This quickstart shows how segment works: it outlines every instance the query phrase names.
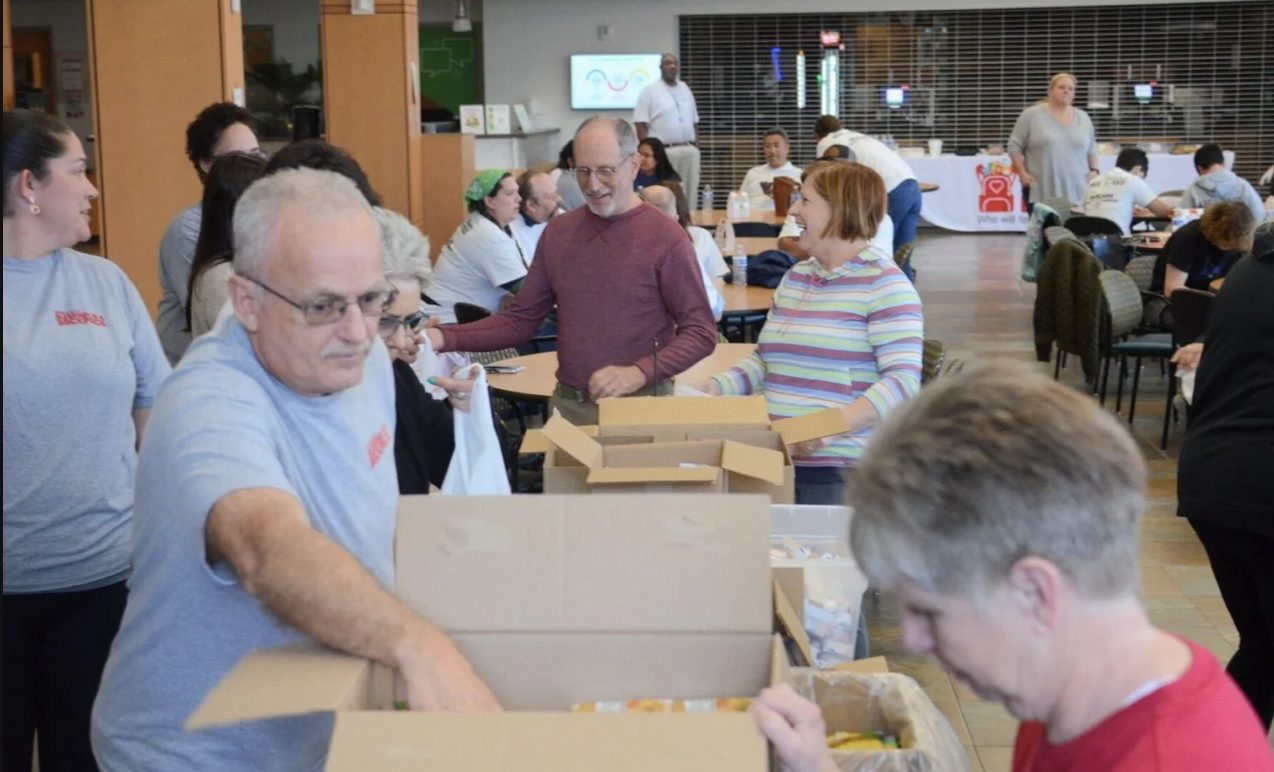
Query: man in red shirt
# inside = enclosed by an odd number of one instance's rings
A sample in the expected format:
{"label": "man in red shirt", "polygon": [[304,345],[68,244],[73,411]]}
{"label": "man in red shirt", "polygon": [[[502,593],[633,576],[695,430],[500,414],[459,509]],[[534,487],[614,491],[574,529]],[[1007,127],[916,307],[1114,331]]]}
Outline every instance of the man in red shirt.
{"label": "man in red shirt", "polygon": [[[912,652],[932,653],[949,673],[969,684],[983,699],[999,701],[1021,722],[1014,750],[1014,770],[1023,772],[1180,770],[1274,772],[1274,758],[1254,711],[1209,651],[1152,626],[1139,599],[1139,521],[1143,513],[1146,468],[1140,451],[1123,426],[1088,396],[1050,380],[1024,364],[992,361],[939,381],[892,415],[877,433],[851,484],[853,550],[873,586],[894,589],[901,601],[903,642]],[[762,694],[754,713],[759,727],[775,744],[788,772],[833,770],[829,754],[811,752],[822,722],[816,708],[783,688]]]}
{"label": "man in red shirt", "polygon": [[574,143],[575,174],[587,205],[554,218],[542,234],[536,257],[514,302],[503,312],[471,324],[428,328],[427,333],[435,350],[487,351],[510,347],[529,340],[556,304],[558,323],[558,384],[550,405],[574,423],[596,423],[596,399],[642,394],[671,393],[666,381],[713,352],[717,334],[692,245],[678,225],[642,203],[632,187],[639,163],[636,135],[631,125],[622,119],[593,117],[579,126]]}

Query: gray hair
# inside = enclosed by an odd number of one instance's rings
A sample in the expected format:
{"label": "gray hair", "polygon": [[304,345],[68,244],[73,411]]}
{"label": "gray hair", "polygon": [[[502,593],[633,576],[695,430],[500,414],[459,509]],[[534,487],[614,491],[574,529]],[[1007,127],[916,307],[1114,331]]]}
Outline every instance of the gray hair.
{"label": "gray hair", "polygon": [[632,124],[625,119],[609,116],[594,116],[585,120],[578,128],[574,136],[576,140],[588,129],[593,126],[605,126],[611,128],[616,135],[621,157],[628,158],[637,152],[639,141],[635,130]]}
{"label": "gray hair", "polygon": [[643,201],[675,219],[678,217],[677,204],[675,195],[671,189],[658,185],[652,185],[642,189],[639,194]]}
{"label": "gray hair", "polygon": [[789,134],[781,127],[772,127],[763,134],[763,139],[772,136],[779,136],[786,142],[790,144]]}
{"label": "gray hair", "polygon": [[939,380],[893,414],[875,434],[852,480],[850,497],[855,513],[850,532],[854,554],[874,586],[891,587],[905,581],[933,594],[963,595],[976,602],[1007,577],[1015,562],[1030,555],[1052,562],[1086,598],[1115,598],[1138,591],[1138,521],[1143,513],[1147,466],[1127,430],[1089,396],[1047,378],[1024,363],[995,361],[968,367],[962,373]]}
{"label": "gray hair", "polygon": [[232,229],[234,253],[233,266],[235,274],[252,277],[260,276],[266,258],[274,244],[277,225],[287,211],[293,208],[299,209],[312,219],[318,220],[349,213],[363,213],[371,217],[371,208],[356,185],[348,178],[336,173],[305,168],[280,171],[258,179],[251,184],[237,202],[232,220]]}
{"label": "gray hair", "polygon": [[373,207],[372,212],[379,227],[385,277],[390,280],[418,280],[423,291],[428,285],[432,270],[429,240],[408,219],[397,213],[382,207]]}

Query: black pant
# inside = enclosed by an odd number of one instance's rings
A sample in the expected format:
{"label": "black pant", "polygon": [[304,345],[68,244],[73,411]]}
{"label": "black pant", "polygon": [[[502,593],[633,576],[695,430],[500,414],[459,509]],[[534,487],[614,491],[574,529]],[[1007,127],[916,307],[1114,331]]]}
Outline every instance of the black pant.
{"label": "black pant", "polygon": [[1231,529],[1195,519],[1189,519],[1206,551],[1222,597],[1240,635],[1239,647],[1227,667],[1227,671],[1252,704],[1267,732],[1274,717],[1274,560],[1274,538],[1250,532]]}
{"label": "black pant", "polygon": [[110,647],[121,620],[128,592],[124,581],[88,591],[27,594],[3,594],[3,691],[4,707],[3,768],[19,772],[31,769],[33,736],[38,730],[40,769],[44,772],[84,772],[98,769],[90,746],[90,716]]}

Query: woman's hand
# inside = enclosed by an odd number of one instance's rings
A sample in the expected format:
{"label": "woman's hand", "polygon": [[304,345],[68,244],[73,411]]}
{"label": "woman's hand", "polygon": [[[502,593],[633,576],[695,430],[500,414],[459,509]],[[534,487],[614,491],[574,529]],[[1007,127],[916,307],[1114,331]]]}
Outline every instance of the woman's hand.
{"label": "woman's hand", "polygon": [[433,376],[428,379],[429,384],[444,388],[448,394],[448,401],[454,409],[469,413],[470,407],[470,397],[475,384],[476,374],[471,373],[471,377],[465,378],[460,378],[440,376]]}
{"label": "woman's hand", "polygon": [[795,444],[789,448],[790,452],[793,457],[808,457],[828,446],[831,438],[826,437],[806,441]]}
{"label": "woman's hand", "polygon": [[1023,170],[1019,175],[1021,184],[1024,187],[1033,187],[1035,184],[1035,179],[1030,173]]}
{"label": "woman's hand", "polygon": [[781,772],[834,772],[837,768],[826,743],[826,726],[818,706],[796,694],[788,685],[785,684],[765,689],[753,703],[750,711],[757,729],[773,744],[780,758]]}

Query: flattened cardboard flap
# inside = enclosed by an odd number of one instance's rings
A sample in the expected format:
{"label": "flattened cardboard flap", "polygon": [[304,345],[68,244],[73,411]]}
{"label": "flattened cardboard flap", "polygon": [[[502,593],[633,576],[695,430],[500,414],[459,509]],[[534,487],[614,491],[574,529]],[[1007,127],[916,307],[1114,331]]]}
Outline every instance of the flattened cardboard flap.
{"label": "flattened cardboard flap", "polygon": [[611,484],[657,483],[715,483],[721,476],[721,468],[700,466],[690,467],[669,466],[669,467],[608,467],[591,470],[588,475],[587,483],[600,485]]}
{"label": "flattened cardboard flap", "polygon": [[597,469],[604,465],[604,452],[602,446],[579,428],[572,424],[555,411],[554,414],[544,426],[541,432],[543,437],[590,469]]}
{"label": "flattened cardboard flap", "polygon": [[769,555],[769,499],[760,495],[665,494],[631,495],[597,493],[592,495],[526,495],[479,497],[401,497],[396,538],[396,593],[405,603],[448,633],[617,632],[770,632],[772,622]]}
{"label": "flattened cardboard flap", "polygon": [[[775,614],[780,627],[794,641],[803,661],[795,664],[803,666],[812,666],[814,662],[812,651],[812,646],[802,620],[794,609],[793,602],[776,579],[773,586]],[[796,596],[796,602],[803,602],[803,596]]]}
{"label": "flattened cardboard flap", "polygon": [[[528,429],[523,436],[523,440],[519,447],[519,454],[525,455],[539,453],[546,453],[554,447],[553,443],[546,438],[541,429]],[[589,437],[598,437],[598,427],[594,425],[585,425],[575,427]]]}
{"label": "flattened cardboard flap", "polygon": [[185,729],[189,731],[257,719],[368,707],[371,700],[372,665],[368,660],[310,644],[300,644],[253,652],[243,659],[214,688],[186,722]]}
{"label": "flattened cardboard flap", "polygon": [[643,426],[716,424],[770,424],[764,396],[744,397],[626,397],[599,401],[599,424],[603,427],[610,425]]}
{"label": "flattened cardboard flap", "polygon": [[729,471],[765,481],[775,485],[782,485],[784,481],[784,468],[785,456],[781,452],[727,440],[722,444],[722,467]]}
{"label": "flattened cardboard flap", "polygon": [[772,424],[772,428],[783,436],[784,441],[790,446],[798,443],[847,433],[851,430],[848,420],[840,408],[827,408],[804,415],[777,420]]}

